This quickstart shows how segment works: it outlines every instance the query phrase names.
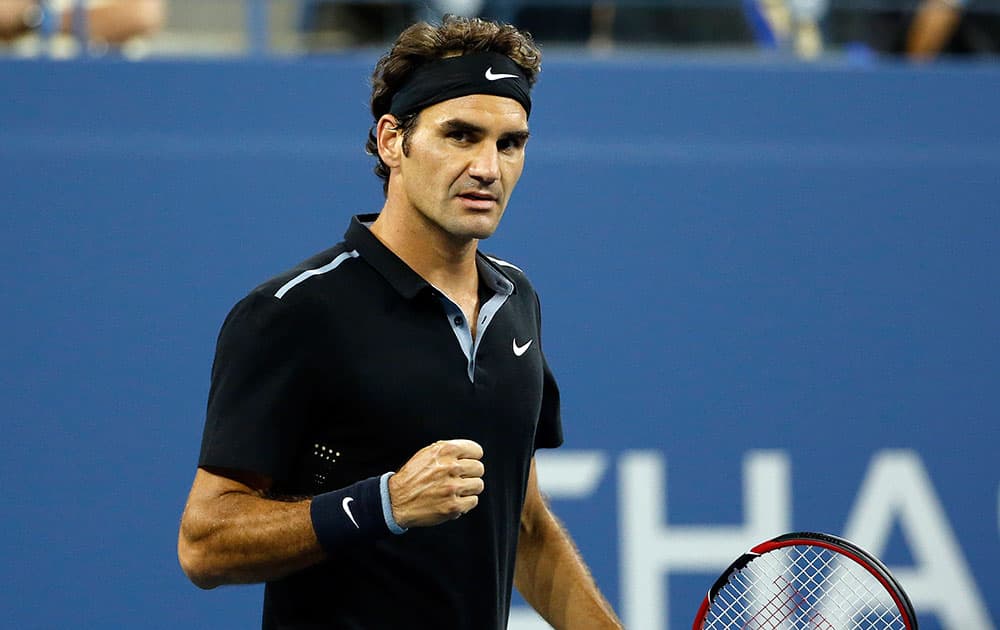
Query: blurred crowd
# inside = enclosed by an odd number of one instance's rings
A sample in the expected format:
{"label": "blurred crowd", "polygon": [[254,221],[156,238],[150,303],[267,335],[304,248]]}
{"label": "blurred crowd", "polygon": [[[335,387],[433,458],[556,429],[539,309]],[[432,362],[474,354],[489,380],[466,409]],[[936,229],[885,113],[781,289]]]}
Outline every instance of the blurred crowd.
{"label": "blurred crowd", "polygon": [[[915,61],[928,61],[943,53],[973,52],[996,53],[996,32],[992,38],[983,37],[980,46],[953,47],[952,42],[959,33],[959,26],[962,22],[966,0],[920,0],[911,7],[897,12],[895,16],[872,12],[873,28],[864,42],[873,45],[882,52],[901,54]],[[824,48],[823,22],[827,20],[830,11],[829,0],[753,0],[754,11],[759,17],[750,21],[758,26],[758,32],[762,32],[764,40],[791,46],[799,57],[809,59],[819,56]]]}
{"label": "blurred crowd", "polygon": [[120,44],[132,38],[151,35],[162,28],[165,18],[165,0],[89,0],[79,3],[74,0],[0,0],[0,38],[10,40],[34,32],[49,34],[71,33],[76,29],[85,28],[91,38],[111,44]]}
{"label": "blurred crowd", "polygon": [[[789,52],[803,59],[814,59],[836,51],[904,56],[915,61],[929,61],[941,55],[997,55],[1000,50],[1000,6],[993,12],[973,12],[964,0],[901,0],[889,8],[860,8],[857,1],[843,8],[834,0],[756,0],[659,2],[648,0],[268,0],[266,12],[288,16],[284,25],[294,36],[299,51],[313,54],[368,46],[381,47],[410,22],[420,19],[432,20],[446,14],[475,15],[514,23],[531,32],[544,45],[586,46],[599,50],[633,46],[770,49]],[[114,50],[136,40],[165,41],[171,34],[182,43],[160,49],[184,54],[183,32],[186,27],[204,24],[214,11],[222,16],[219,22],[243,30],[249,0],[0,0],[0,39],[9,49],[25,39],[73,38],[87,41],[98,51]]]}

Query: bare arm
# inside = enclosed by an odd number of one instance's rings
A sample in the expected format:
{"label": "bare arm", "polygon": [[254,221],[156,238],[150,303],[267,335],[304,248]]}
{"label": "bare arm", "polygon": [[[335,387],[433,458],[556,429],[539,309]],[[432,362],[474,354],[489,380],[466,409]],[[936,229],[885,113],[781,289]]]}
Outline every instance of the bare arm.
{"label": "bare arm", "polygon": [[515,571],[515,584],[521,594],[545,620],[558,630],[581,629],[618,629],[623,628],[609,603],[603,597],[568,534],[548,508],[538,488],[534,460],[532,460],[525,502],[522,513]]}
{"label": "bare arm", "polygon": [[182,518],[178,543],[178,555],[182,568],[191,580],[201,588],[213,588],[223,584],[260,582],[276,579],[319,562],[325,557],[310,522],[310,500],[288,502],[265,498],[271,484],[269,479],[227,471],[210,471],[200,467],[196,474]]}
{"label": "bare arm", "polygon": [[[185,573],[198,587],[211,588],[224,584],[264,582],[274,580],[323,561],[327,555],[316,536],[311,513],[311,500],[285,501],[266,498],[272,480],[246,473],[198,468],[182,518],[178,542],[178,558]],[[394,520],[404,528],[436,525],[458,517],[476,507],[483,488],[482,448],[474,441],[460,439],[436,442],[420,450],[389,480],[390,498]]]}
{"label": "bare arm", "polygon": [[946,45],[957,27],[961,16],[961,10],[957,4],[944,0],[924,0],[919,7],[910,27],[907,38],[907,54],[912,60],[927,61],[936,57]]}
{"label": "bare arm", "polygon": [[88,14],[88,26],[91,38],[112,43],[122,43],[133,37],[150,35],[160,30],[166,20],[166,12],[163,0],[125,0],[91,8]]}

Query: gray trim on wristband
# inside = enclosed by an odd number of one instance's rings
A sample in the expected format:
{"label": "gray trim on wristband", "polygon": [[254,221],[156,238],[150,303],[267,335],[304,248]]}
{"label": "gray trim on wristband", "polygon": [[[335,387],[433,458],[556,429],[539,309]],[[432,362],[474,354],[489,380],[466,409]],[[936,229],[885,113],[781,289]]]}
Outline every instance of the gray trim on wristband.
{"label": "gray trim on wristband", "polygon": [[382,511],[385,522],[388,528],[393,534],[399,535],[409,530],[400,526],[395,520],[392,511],[391,499],[389,491],[388,481],[391,476],[396,474],[392,471],[382,474],[379,481]]}

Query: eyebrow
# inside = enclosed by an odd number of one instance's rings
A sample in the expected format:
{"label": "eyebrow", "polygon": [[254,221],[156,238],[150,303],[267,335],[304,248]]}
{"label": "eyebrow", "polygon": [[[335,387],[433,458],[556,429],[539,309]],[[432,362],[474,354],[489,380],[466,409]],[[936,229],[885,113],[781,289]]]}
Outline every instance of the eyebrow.
{"label": "eyebrow", "polygon": [[[485,135],[486,129],[480,126],[461,119],[450,119],[442,123],[441,127],[445,133],[462,132],[474,135]],[[501,134],[501,139],[510,140],[517,140],[523,142],[527,141],[530,135],[529,130],[526,129],[522,130],[512,131]]]}
{"label": "eyebrow", "polygon": [[510,132],[506,133],[501,136],[502,139],[519,141],[522,144],[526,142],[530,136],[530,133],[527,129],[522,131],[518,131]]}

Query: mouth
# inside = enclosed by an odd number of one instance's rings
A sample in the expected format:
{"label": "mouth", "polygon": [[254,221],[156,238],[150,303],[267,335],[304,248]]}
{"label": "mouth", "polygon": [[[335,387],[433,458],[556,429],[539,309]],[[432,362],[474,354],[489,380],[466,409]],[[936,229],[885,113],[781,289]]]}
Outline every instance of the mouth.
{"label": "mouth", "polygon": [[498,199],[496,195],[485,191],[467,191],[458,195],[458,197],[463,203],[467,207],[474,209],[487,210],[491,209],[498,203]]}

